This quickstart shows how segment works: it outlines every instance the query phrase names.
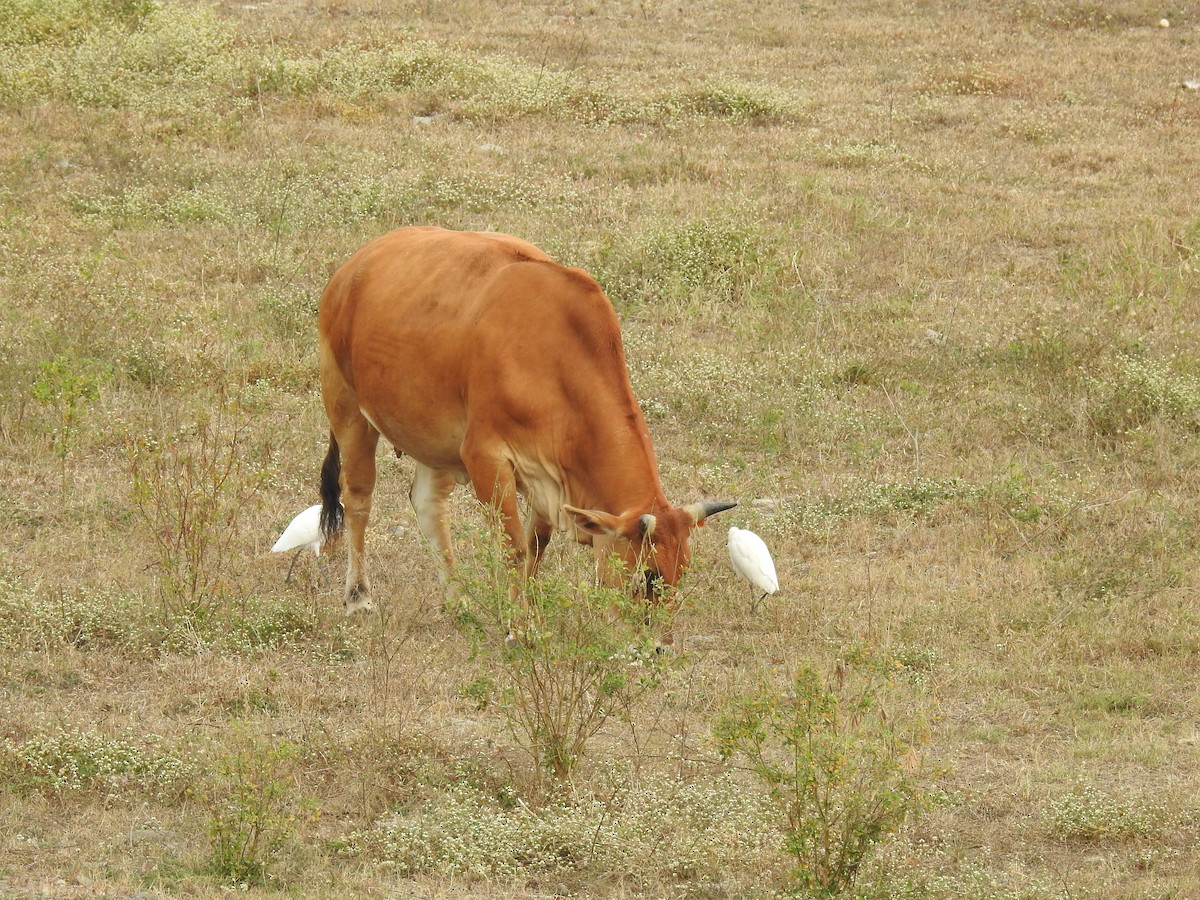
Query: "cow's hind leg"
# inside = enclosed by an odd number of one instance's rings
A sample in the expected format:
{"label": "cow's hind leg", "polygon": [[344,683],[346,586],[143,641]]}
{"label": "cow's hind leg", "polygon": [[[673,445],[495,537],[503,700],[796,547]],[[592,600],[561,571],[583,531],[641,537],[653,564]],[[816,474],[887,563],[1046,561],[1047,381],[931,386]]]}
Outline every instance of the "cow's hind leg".
{"label": "cow's hind leg", "polygon": [[457,482],[451,471],[438,470],[416,463],[416,470],[409,496],[422,534],[438,554],[441,567],[439,577],[444,589],[446,585],[449,572],[453,570],[455,563],[448,522],[447,501]]}
{"label": "cow's hind leg", "polygon": [[[347,615],[373,610],[369,581],[365,569],[365,534],[369,519],[376,476],[376,450],[380,434],[361,411],[356,396],[335,365],[323,353],[321,369],[322,394],[333,437],[330,454],[340,450],[340,472],[337,459],[326,458],[327,473],[323,468],[323,484],[336,473],[341,488],[342,522],[347,533],[348,563],[344,610]],[[323,500],[328,512],[322,511],[323,528],[328,517],[337,518],[336,497],[324,497],[327,486],[323,486]]]}
{"label": "cow's hind leg", "polygon": [[344,609],[346,616],[375,610],[370,594],[370,585],[365,566],[365,535],[371,512],[372,496],[376,478],[376,449],[380,433],[361,415],[358,419],[337,433],[343,456],[341,477],[346,530],[348,534],[348,565]]}

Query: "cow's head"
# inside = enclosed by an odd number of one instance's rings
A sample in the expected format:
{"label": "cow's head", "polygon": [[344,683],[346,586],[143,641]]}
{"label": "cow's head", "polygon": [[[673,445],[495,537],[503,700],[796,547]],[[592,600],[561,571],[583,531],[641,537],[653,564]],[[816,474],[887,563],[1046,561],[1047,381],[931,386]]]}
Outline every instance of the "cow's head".
{"label": "cow's head", "polygon": [[[585,510],[567,505],[563,507],[578,529],[589,535],[600,562],[616,555],[634,577],[634,584],[650,598],[657,583],[674,588],[691,562],[690,533],[692,528],[702,525],[707,517],[734,507],[736,503],[707,502],[667,508],[654,514],[632,512],[616,515],[597,510]],[[600,575],[607,580],[609,576],[608,567],[602,566]]]}

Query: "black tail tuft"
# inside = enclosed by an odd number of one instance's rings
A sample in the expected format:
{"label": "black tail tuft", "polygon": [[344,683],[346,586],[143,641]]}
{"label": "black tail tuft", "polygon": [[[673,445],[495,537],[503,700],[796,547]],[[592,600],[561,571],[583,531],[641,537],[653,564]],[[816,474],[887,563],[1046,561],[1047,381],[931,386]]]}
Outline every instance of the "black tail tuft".
{"label": "black tail tuft", "polygon": [[340,480],[340,450],[335,437],[331,430],[329,448],[321,469],[320,492],[322,503],[320,522],[321,534],[327,541],[339,535],[343,528],[344,512],[340,500],[341,489]]}

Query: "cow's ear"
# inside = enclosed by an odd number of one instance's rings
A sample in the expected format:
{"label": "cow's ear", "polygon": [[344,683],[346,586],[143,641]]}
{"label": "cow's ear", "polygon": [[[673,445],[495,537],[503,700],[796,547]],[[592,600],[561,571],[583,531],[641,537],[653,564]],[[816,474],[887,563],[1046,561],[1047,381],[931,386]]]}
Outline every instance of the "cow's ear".
{"label": "cow's ear", "polygon": [[621,521],[617,516],[597,510],[584,510],[565,504],[562,509],[568,514],[579,529],[595,536],[601,536],[618,537],[622,535]]}

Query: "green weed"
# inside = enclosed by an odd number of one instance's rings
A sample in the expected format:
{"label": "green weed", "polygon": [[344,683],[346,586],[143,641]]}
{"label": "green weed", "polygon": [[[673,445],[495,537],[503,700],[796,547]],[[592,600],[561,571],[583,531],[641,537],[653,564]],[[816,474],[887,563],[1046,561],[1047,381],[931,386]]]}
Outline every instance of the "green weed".
{"label": "green weed", "polygon": [[909,814],[921,808],[916,777],[906,768],[912,748],[883,710],[886,682],[876,656],[860,650],[840,665],[833,678],[825,678],[808,665],[799,668],[787,692],[766,688],[733,704],[713,725],[713,739],[722,758],[743,760],[766,788],[784,820],[785,850],[796,859],[795,884],[803,890],[831,896],[852,887],[861,867],[877,844],[897,830]]}
{"label": "green weed", "polygon": [[156,748],[154,739],[137,743],[125,739],[108,737],[77,729],[66,729],[16,742],[6,738],[0,748],[6,782],[32,787],[44,787],[59,791],[101,790],[112,797],[128,800],[132,790],[162,797],[181,790],[193,774],[189,765],[178,755]]}
{"label": "green weed", "polygon": [[232,406],[222,402],[215,415],[198,418],[195,425],[162,439],[145,437],[132,442],[129,448],[132,495],[137,514],[155,556],[160,578],[159,593],[167,619],[206,620],[218,609],[227,591],[227,580],[234,567],[229,552],[237,537],[239,517],[253,506],[267,476],[264,461],[251,455],[249,422]]}
{"label": "green weed", "polygon": [[1178,425],[1191,432],[1200,430],[1200,378],[1190,375],[1174,374],[1162,363],[1152,359],[1123,356],[1117,359],[1112,372],[1106,376],[1089,376],[1084,379],[1088,402],[1088,420],[1099,435],[1111,438],[1122,437],[1157,420]]}
{"label": "green weed", "polygon": [[732,302],[739,298],[748,278],[755,274],[760,264],[759,238],[750,228],[726,221],[696,221],[680,226],[674,225],[652,230],[633,239],[611,240],[602,247],[591,269],[618,310],[641,308],[668,299],[687,299],[702,290],[707,297]]}
{"label": "green weed", "polygon": [[1104,792],[1094,785],[1081,783],[1050,801],[1045,813],[1047,821],[1053,833],[1062,838],[1087,841],[1126,840],[1153,834],[1167,821],[1167,813],[1163,807],[1123,799]]}
{"label": "green weed", "polygon": [[403,878],[434,872],[459,877],[516,881],[586,872],[620,872],[642,884],[679,882],[715,886],[733,875],[733,868],[771,866],[775,861],[776,832],[773,809],[764,799],[728,776],[687,782],[658,777],[633,785],[617,774],[613,789],[572,804],[548,804],[534,811],[524,804],[506,805],[461,782],[433,801],[383,818],[368,830],[351,833],[344,842],[343,853],[377,859]]}
{"label": "green weed", "polygon": [[55,417],[52,433],[53,447],[60,464],[60,499],[65,500],[69,486],[68,459],[73,450],[82,415],[89,404],[98,398],[100,389],[111,375],[103,363],[92,360],[75,361],[59,355],[56,359],[38,362],[37,378],[32,389],[33,399],[52,409]]}
{"label": "green weed", "polygon": [[631,598],[628,591],[588,585],[545,573],[523,585],[519,596],[509,589],[512,577],[494,555],[490,564],[477,571],[462,570],[457,578],[463,594],[454,611],[477,661],[485,667],[483,677],[496,684],[496,702],[512,731],[535,763],[535,782],[547,771],[559,787],[569,779],[584,755],[588,742],[612,719],[627,719],[638,701],[659,685],[673,663],[673,655],[660,652],[659,638],[670,629],[670,610],[664,605]]}
{"label": "green weed", "polygon": [[761,125],[802,122],[808,115],[802,104],[792,96],[777,88],[756,84],[727,81],[715,81],[680,96],[679,103],[685,109],[699,115],[730,120],[734,122]]}
{"label": "green weed", "polygon": [[298,754],[298,748],[285,742],[273,742],[268,748],[252,741],[221,758],[217,775],[203,790],[201,800],[208,812],[208,828],[211,845],[211,868],[215,875],[232,884],[270,884],[281,853],[295,839],[299,825],[312,817],[283,776],[283,770]]}

